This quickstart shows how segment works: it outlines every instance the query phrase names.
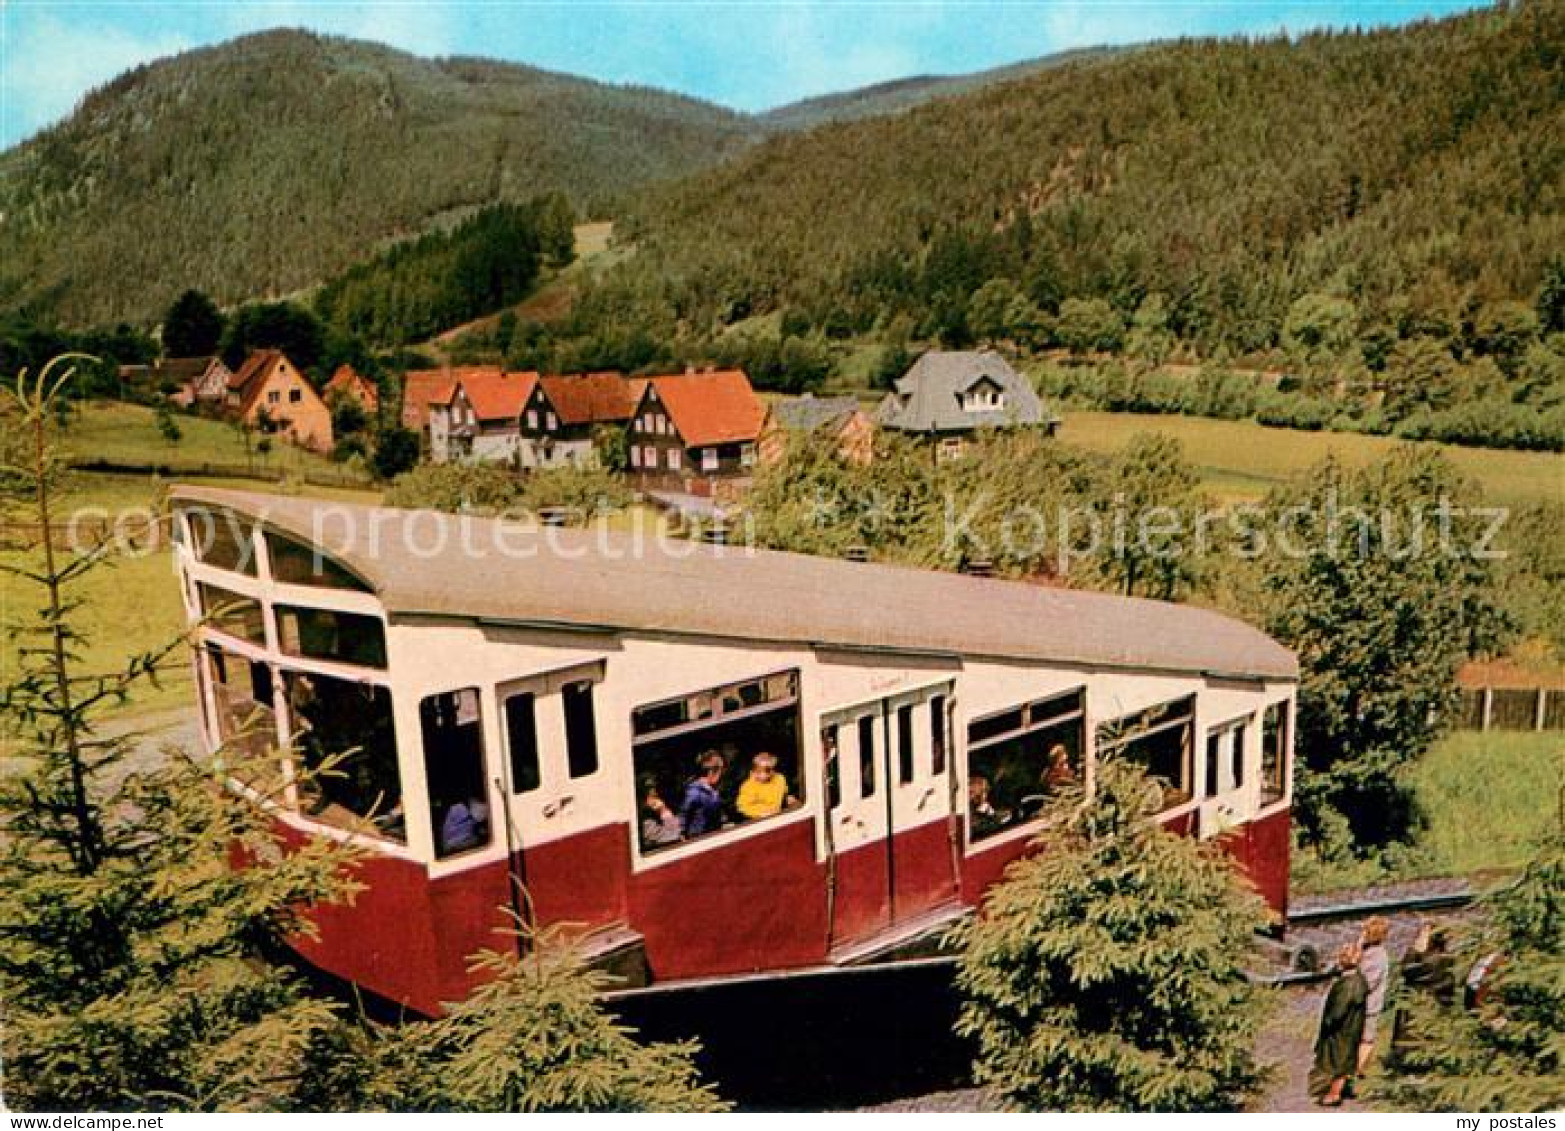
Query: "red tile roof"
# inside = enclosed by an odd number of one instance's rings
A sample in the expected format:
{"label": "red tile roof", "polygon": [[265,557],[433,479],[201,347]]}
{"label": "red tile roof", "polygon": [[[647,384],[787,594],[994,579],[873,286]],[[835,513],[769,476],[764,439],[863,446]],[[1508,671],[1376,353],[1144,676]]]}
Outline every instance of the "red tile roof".
{"label": "red tile roof", "polygon": [[240,392],[273,363],[283,356],[280,350],[273,349],[252,350],[239,368],[229,377],[228,386],[230,390]]}
{"label": "red tile roof", "polygon": [[548,376],[540,378],[539,382],[562,423],[566,425],[625,422],[633,415],[647,384],[646,379],[628,379],[615,371],[563,376]]}
{"label": "red tile roof", "polygon": [[535,371],[519,372],[503,372],[497,367],[475,368],[461,372],[458,382],[467,397],[480,421],[516,419],[538,383],[539,375]]}
{"label": "red tile roof", "polygon": [[755,394],[747,376],[741,369],[648,378],[684,442],[689,447],[726,443],[754,441],[758,436],[766,415],[765,406]]}
{"label": "red tile roof", "polygon": [[402,425],[417,432],[428,425],[429,408],[431,404],[448,402],[460,374],[466,370],[448,369],[408,371],[404,376],[403,389]]}
{"label": "red tile roof", "polygon": [[334,391],[355,397],[366,410],[373,412],[378,406],[378,391],[374,383],[358,373],[348,364],[339,365],[323,391],[327,395]]}
{"label": "red tile roof", "polygon": [[[238,370],[228,379],[228,390],[238,393],[240,400],[239,409],[242,414],[247,414],[265,387],[270,376],[278,364],[287,360],[283,353],[276,349],[253,350]],[[303,384],[313,390],[307,380]]]}

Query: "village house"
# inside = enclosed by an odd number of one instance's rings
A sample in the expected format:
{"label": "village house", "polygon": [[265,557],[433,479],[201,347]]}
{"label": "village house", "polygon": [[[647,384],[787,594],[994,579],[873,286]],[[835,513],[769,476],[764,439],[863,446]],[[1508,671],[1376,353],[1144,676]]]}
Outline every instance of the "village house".
{"label": "village house", "polygon": [[228,383],[234,374],[219,356],[212,355],[184,358],[164,358],[151,365],[128,365],[120,367],[118,373],[122,387],[126,394],[150,395],[167,393],[172,402],[184,408],[207,406],[221,407],[225,401]]}
{"label": "village house", "polygon": [[747,486],[754,469],[757,445],[767,409],[754,392],[746,374],[741,370],[707,371],[649,378],[627,432],[630,476],[645,488],[709,497],[731,496]]}
{"label": "village house", "polygon": [[433,370],[416,370],[407,372],[403,377],[401,423],[403,427],[418,434],[425,451],[429,449],[430,406],[448,403],[462,371],[444,368]]}
{"label": "village house", "polygon": [[967,439],[980,428],[1042,428],[1053,436],[1060,420],[1043,405],[1029,383],[993,350],[977,351],[928,351],[900,378],[878,408],[878,422],[882,427],[934,440],[937,460],[958,458],[964,453]]}
{"label": "village house", "polygon": [[602,427],[624,428],[634,413],[646,387],[646,379],[627,378],[616,372],[540,377],[520,416],[519,462],[522,467],[597,466],[598,460],[594,434]]}
{"label": "village house", "polygon": [[351,365],[341,364],[323,389],[323,395],[329,404],[337,397],[355,400],[368,417],[374,417],[378,411],[379,393],[375,383],[357,372]]}
{"label": "village house", "polygon": [[873,461],[875,424],[853,396],[819,398],[807,393],[802,396],[776,401],[770,405],[758,444],[759,461],[764,465],[774,465],[784,458],[790,437],[808,437],[831,444],[839,457],[850,464],[866,465]]}
{"label": "village house", "polygon": [[278,349],[252,351],[238,371],[228,379],[225,409],[227,413],[265,432],[276,432],[296,445],[320,452],[330,451],[333,441],[330,412],[323,400],[296,366]]}
{"label": "village house", "polygon": [[465,368],[457,379],[445,404],[431,404],[429,412],[429,452],[433,462],[504,462],[519,465],[521,437],[518,423],[523,407],[531,397],[539,378],[537,372],[506,372],[497,366]]}

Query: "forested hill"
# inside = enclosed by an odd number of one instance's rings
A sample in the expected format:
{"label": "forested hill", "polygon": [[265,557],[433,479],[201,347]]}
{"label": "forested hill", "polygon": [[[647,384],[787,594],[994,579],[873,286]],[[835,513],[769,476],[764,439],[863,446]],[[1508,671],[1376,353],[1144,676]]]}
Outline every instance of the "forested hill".
{"label": "forested hill", "polygon": [[998,83],[1012,81],[1067,63],[1109,57],[1127,48],[1096,47],[1067,51],[992,69],[962,74],[916,76],[811,98],[784,105],[758,115],[758,122],[769,129],[780,131],[802,130],[825,124],[855,121],[910,109],[935,99],[973,91]]}
{"label": "forested hill", "polygon": [[186,287],[196,286],[224,302],[293,291],[360,259],[379,242],[423,231],[476,205],[561,189],[583,212],[606,213],[628,189],[712,165],[755,134],[754,121],[711,104],[651,89],[610,86],[520,66],[476,60],[425,60],[378,45],[276,30],[134,69],[92,94],[71,118],[0,157],[0,308],[33,304],[40,314],[79,323],[153,319]]}
{"label": "forested hill", "polygon": [[1547,258],[1565,249],[1565,76],[1565,4],[1535,1],[1392,30],[1245,41],[1183,41],[1068,66],[889,116],[775,138],[697,179],[656,192],[618,227],[639,246],[620,284],[657,293],[671,317],[696,326],[783,308],[798,323],[856,332],[903,311],[924,332],[945,333],[987,279],[1010,279],[1046,311],[1070,295],[1106,298],[1128,319],[1148,295],[1161,294],[1170,330],[1209,349],[1260,350],[1278,342],[1290,303],[1315,289],[1353,299],[1367,324],[1382,320],[1400,334],[1440,331],[1494,298],[1531,298]]}

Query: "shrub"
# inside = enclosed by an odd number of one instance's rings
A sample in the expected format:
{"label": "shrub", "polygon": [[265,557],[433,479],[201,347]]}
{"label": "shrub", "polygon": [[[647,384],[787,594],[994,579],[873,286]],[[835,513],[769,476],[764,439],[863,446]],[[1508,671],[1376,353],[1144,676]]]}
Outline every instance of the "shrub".
{"label": "shrub", "polygon": [[1548,451],[1565,451],[1565,410],[1557,408],[1542,413],[1530,406],[1489,398],[1440,411],[1416,413],[1405,420],[1396,428],[1396,434],[1408,439],[1435,440],[1456,444]]}
{"label": "shrub", "polygon": [[398,476],[386,493],[386,502],[389,506],[441,510],[455,513],[470,509],[494,511],[503,510],[515,504],[520,492],[520,483],[515,473],[499,465],[447,463],[421,465]]}
{"label": "shrub", "polygon": [[416,467],[420,456],[420,442],[417,434],[408,429],[394,425],[381,429],[377,435],[372,462],[375,475],[382,479],[392,479]]}
{"label": "shrub", "polygon": [[988,896],[984,915],[957,930],[962,949],[956,981],[963,998],[957,1031],[977,1040],[975,1079],[996,1089],[1009,1106],[1030,1110],[1113,1111],[1202,1111],[1236,1109],[1259,1081],[1252,1053],[1258,1017],[1256,998],[1242,970],[1255,929],[1264,921],[1262,906],[1215,843],[1169,833],[1152,821],[1162,790],[1137,768],[1112,759],[1099,762],[1093,797],[1069,790],[1049,809],[1045,849],[1013,866]]}
{"label": "shrub", "polygon": [[605,1012],[597,999],[608,979],[584,969],[576,955],[544,939],[527,957],[490,951],[478,955],[476,966],[490,977],[468,1000],[452,1005],[440,1020],[388,1031],[382,1038],[380,1081],[369,1097],[373,1106],[415,1111],[602,1112],[714,1112],[726,1107],[695,1075],[692,1044],[640,1044]]}
{"label": "shrub", "polygon": [[1490,924],[1473,939],[1462,957],[1471,960],[1499,951],[1505,957],[1486,981],[1484,1000],[1475,1010],[1464,1009],[1460,1000],[1442,1006],[1426,999],[1399,1004],[1410,1011],[1414,1032],[1427,1035],[1400,1050],[1389,1078],[1375,1087],[1375,1096],[1410,1111],[1558,1111],[1565,1106],[1565,830],[1553,831],[1518,881],[1489,897]]}
{"label": "shrub", "polygon": [[1301,393],[1272,392],[1262,397],[1257,407],[1256,418],[1261,424],[1310,431],[1319,431],[1328,426],[1336,415],[1339,406],[1333,402]]}

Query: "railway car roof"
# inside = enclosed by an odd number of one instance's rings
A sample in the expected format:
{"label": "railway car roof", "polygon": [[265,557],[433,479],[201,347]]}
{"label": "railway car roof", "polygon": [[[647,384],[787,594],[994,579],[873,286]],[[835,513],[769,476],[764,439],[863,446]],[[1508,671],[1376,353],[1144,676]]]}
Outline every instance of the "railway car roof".
{"label": "railway car roof", "polygon": [[1299,670],[1294,654],[1255,627],[1211,610],[1151,600],[782,552],[640,538],[597,530],[537,529],[519,522],[210,488],[181,487],[175,500],[232,509],[319,548],[364,577],[393,618],[425,615],[585,629],[629,630],[856,649],[871,649],[1257,678],[1296,679]]}

